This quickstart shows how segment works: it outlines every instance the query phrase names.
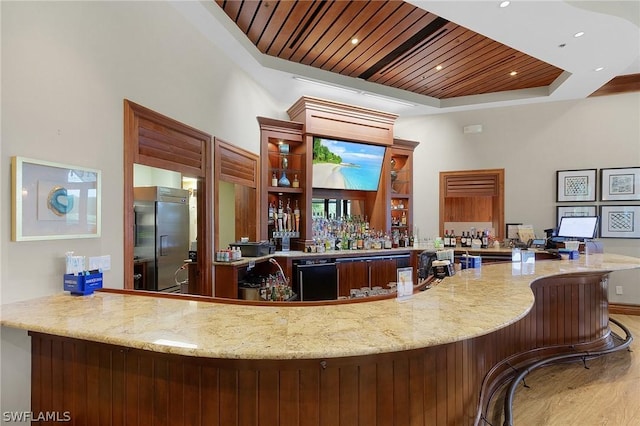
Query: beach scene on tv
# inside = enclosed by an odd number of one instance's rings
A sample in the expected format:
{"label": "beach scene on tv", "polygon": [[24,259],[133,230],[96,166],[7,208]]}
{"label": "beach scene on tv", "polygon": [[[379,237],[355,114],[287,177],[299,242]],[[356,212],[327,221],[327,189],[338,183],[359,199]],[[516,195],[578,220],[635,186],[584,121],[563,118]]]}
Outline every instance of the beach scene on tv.
{"label": "beach scene on tv", "polygon": [[313,151],[313,187],[318,188],[377,191],[383,159],[385,152],[385,147],[381,146],[319,138],[314,138]]}

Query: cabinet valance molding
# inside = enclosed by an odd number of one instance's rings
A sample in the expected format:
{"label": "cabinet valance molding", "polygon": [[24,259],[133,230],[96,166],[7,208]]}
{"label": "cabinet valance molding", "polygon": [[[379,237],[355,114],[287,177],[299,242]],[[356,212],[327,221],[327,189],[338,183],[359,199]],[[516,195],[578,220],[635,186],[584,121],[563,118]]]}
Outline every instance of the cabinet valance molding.
{"label": "cabinet valance molding", "polygon": [[304,126],[303,133],[313,135],[345,139],[389,146],[393,145],[393,126],[398,116],[394,114],[361,107],[344,104],[311,97],[302,97],[293,105],[287,111],[291,120],[302,122]]}

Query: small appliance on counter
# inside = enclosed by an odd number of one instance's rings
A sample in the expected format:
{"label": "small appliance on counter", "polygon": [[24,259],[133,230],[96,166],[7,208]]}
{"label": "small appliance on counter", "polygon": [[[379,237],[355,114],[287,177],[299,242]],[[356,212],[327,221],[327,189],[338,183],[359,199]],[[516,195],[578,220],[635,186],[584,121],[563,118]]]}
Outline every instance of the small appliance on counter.
{"label": "small appliance on counter", "polygon": [[432,266],[433,262],[437,260],[437,251],[433,250],[426,250],[419,254],[418,277],[420,279],[426,279],[428,276],[433,275]]}
{"label": "small appliance on counter", "polygon": [[234,248],[239,247],[243,257],[257,257],[272,254],[275,252],[275,246],[268,241],[261,241],[259,242],[241,242],[231,243],[230,247]]}
{"label": "small appliance on counter", "polygon": [[436,260],[432,262],[433,275],[438,279],[442,279],[446,277],[455,275],[455,268],[453,264],[448,260]]}

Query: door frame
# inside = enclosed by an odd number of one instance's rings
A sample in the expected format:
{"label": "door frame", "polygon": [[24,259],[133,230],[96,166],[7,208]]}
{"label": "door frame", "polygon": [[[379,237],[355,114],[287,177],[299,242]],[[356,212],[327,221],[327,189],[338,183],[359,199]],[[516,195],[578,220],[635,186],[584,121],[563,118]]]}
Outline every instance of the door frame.
{"label": "door frame", "polygon": [[[190,290],[194,293],[212,297],[212,279],[213,275],[212,254],[213,182],[211,135],[182,123],[128,100],[124,98],[124,230],[124,275],[123,280],[125,289],[134,289],[134,277],[133,262],[134,250],[133,177],[134,163],[179,172],[184,176],[196,178],[198,182],[196,194],[197,204],[197,250],[196,273],[189,276],[196,277],[195,285],[190,285]],[[162,136],[162,144],[169,150],[179,150],[182,145],[190,149],[190,162],[180,162],[178,155],[152,149],[144,142],[149,129]],[[186,144],[185,139],[189,139],[192,143]]]}

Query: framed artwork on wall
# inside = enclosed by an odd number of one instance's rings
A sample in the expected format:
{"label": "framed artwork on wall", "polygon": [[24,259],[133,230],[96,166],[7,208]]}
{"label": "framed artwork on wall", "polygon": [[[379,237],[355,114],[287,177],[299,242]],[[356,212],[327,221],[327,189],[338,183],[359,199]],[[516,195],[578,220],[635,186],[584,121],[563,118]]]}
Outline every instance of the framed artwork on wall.
{"label": "framed artwork on wall", "polygon": [[597,212],[597,209],[595,205],[577,205],[573,206],[557,206],[557,221],[556,225],[559,225],[561,217],[575,217],[596,216]]}
{"label": "framed artwork on wall", "polygon": [[601,187],[600,192],[602,201],[625,201],[640,200],[640,167],[629,167],[627,168],[613,168],[601,169]]}
{"label": "framed artwork on wall", "polygon": [[584,169],[582,170],[565,170],[557,171],[557,193],[556,202],[562,202],[591,201],[596,201],[596,189],[597,169]]}
{"label": "framed artwork on wall", "polygon": [[12,157],[12,241],[21,241],[88,238],[100,237],[101,229],[101,172],[97,170],[20,157]]}
{"label": "framed artwork on wall", "polygon": [[601,222],[600,237],[605,238],[640,238],[640,205],[600,205]]}

